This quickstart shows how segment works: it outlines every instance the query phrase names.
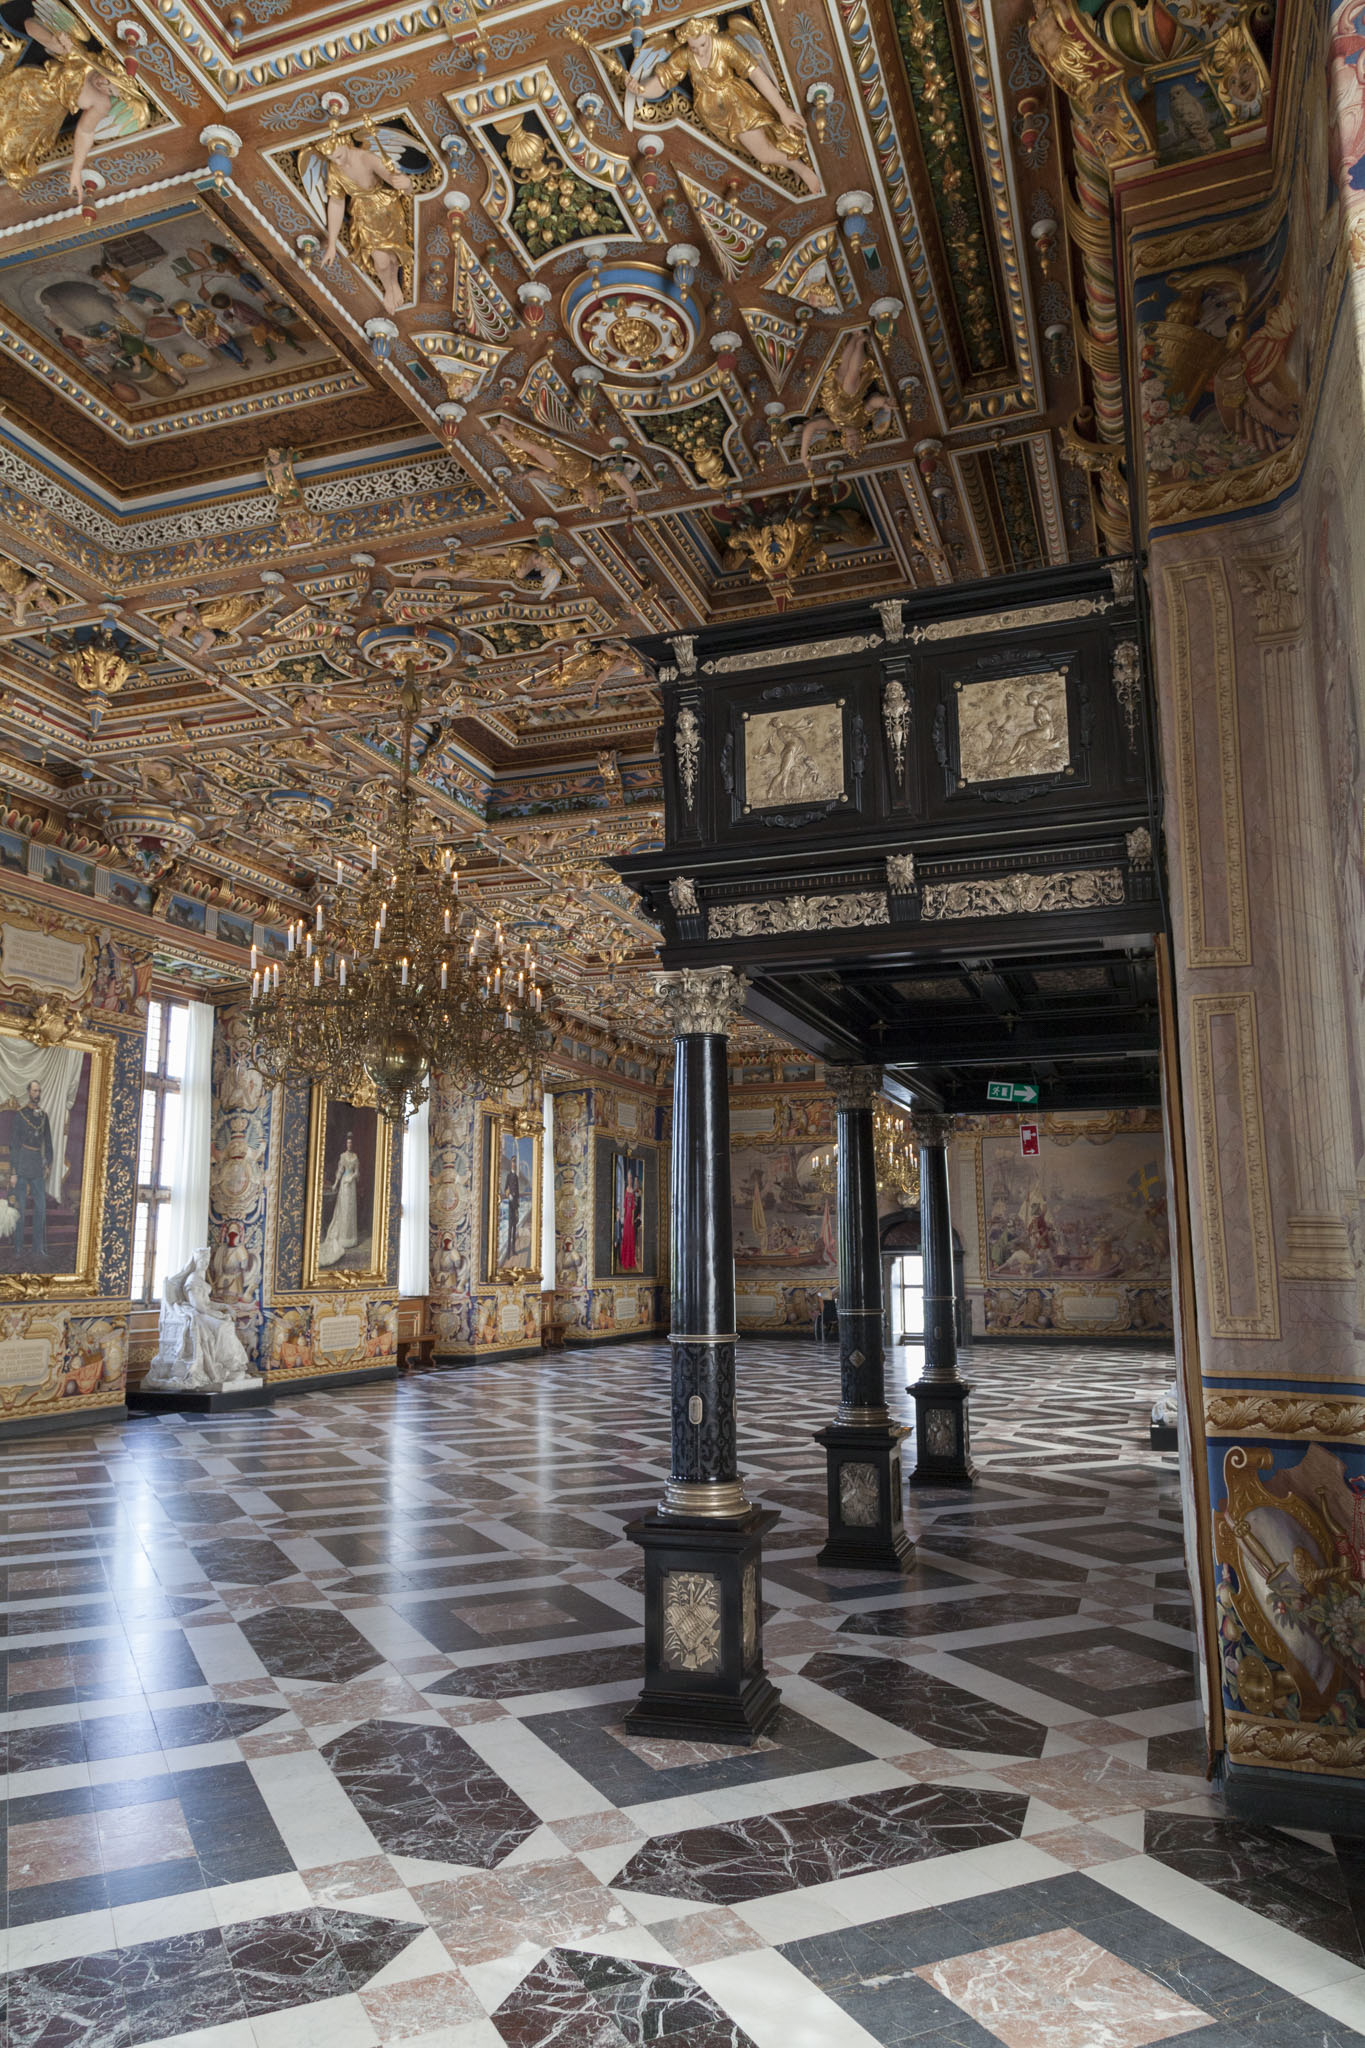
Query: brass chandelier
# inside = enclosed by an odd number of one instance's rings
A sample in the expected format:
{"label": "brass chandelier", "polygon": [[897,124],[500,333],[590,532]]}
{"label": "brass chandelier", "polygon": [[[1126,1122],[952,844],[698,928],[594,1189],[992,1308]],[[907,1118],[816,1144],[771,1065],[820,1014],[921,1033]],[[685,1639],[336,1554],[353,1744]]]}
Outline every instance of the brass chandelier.
{"label": "brass chandelier", "polygon": [[314,1078],[340,1100],[370,1101],[401,1123],[427,1098],[434,1071],[452,1085],[492,1096],[537,1078],[546,1043],[544,973],[531,947],[511,941],[498,922],[476,922],[461,909],[453,850],[425,849],[414,842],[414,801],[409,785],[412,730],[421,702],[411,667],[398,696],[402,715],[402,758],[392,859],[372,843],[368,869],[348,885],[342,860],[337,860],[336,888],[329,907],[319,898],[311,927],[301,918],[289,928],[285,960],[262,963],[253,947],[250,1017],[255,1036],[254,1063],[269,1082]]}
{"label": "brass chandelier", "polygon": [[[891,1195],[904,1207],[916,1207],[920,1199],[920,1186],[918,1153],[905,1120],[883,1103],[877,1103],[873,1111],[874,1167],[878,1191]],[[812,1185],[821,1193],[832,1194],[836,1188],[838,1148],[832,1141],[809,1155],[806,1167]]]}

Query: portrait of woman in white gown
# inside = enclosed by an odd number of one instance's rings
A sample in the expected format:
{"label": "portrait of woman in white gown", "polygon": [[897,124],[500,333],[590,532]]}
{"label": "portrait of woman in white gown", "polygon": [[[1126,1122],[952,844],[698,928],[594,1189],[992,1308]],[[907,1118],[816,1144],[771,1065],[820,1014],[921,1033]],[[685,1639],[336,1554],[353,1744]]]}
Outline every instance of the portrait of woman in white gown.
{"label": "portrait of woman in white gown", "polygon": [[318,1260],[319,1266],[334,1266],[343,1261],[348,1253],[354,1252],[360,1242],[358,1210],[361,1161],[354,1147],[353,1135],[348,1133],[328,1191],[332,1198],[332,1209],[319,1249]]}

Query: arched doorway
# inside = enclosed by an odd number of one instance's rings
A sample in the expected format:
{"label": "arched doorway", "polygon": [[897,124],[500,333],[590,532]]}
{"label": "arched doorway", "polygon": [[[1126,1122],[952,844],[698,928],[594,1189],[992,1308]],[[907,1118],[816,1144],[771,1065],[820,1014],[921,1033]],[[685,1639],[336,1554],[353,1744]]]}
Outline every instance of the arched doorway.
{"label": "arched doorway", "polygon": [[[880,1221],[886,1339],[889,1344],[920,1344],[923,1331],[923,1270],[920,1210],[916,1205],[893,1212]],[[955,1227],[953,1231],[954,1294],[959,1343],[966,1344],[969,1334],[966,1319],[963,1240]]]}

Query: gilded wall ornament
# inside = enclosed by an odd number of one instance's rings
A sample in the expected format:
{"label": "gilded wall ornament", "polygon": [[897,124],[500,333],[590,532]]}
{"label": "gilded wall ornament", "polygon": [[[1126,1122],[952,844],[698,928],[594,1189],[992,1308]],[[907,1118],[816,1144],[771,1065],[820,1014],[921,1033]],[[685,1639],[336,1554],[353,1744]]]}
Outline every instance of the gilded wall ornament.
{"label": "gilded wall ornament", "polygon": [[1120,605],[1132,604],[1135,596],[1135,565],[1131,558],[1114,558],[1109,561],[1108,569],[1115,602]]}
{"label": "gilded wall ornament", "polygon": [[936,621],[911,626],[906,636],[913,644],[949,641],[989,633],[1021,631],[1035,626],[1068,622],[1104,614],[1113,607],[1109,598],[1079,598]]}
{"label": "gilded wall ornament", "polygon": [[772,646],[752,649],[707,660],[701,664],[702,672],[708,675],[743,673],[777,666],[786,667],[806,662],[841,659],[882,645],[880,634],[854,634],[790,646]]}
{"label": "gilded wall ornament", "polygon": [[709,969],[684,969],[662,973],[655,978],[654,991],[673,1035],[726,1035],[741,1014],[750,984],[747,978],[726,966]]}
{"label": "gilded wall ornament", "polygon": [[886,898],[881,890],[834,895],[791,896],[729,906],[713,906],[708,913],[708,938],[713,940],[872,926],[890,922]]}
{"label": "gilded wall ornament", "polygon": [[1153,864],[1154,851],[1151,833],[1147,827],[1141,826],[1125,835],[1125,844],[1130,865],[1137,870],[1150,870]]}
{"label": "gilded wall ornament", "polygon": [[683,791],[686,807],[690,811],[694,808],[701,746],[700,725],[695,711],[689,706],[682,706],[677,715],[674,731],[674,748],[679,778]]}
{"label": "gilded wall ornament", "polygon": [[[903,777],[909,726],[909,703],[903,683],[898,677],[890,676],[885,683],[882,703],[883,721],[888,743],[894,759],[896,777],[898,781]],[[902,637],[899,631],[894,637]],[[878,607],[884,611],[888,607]]]}
{"label": "gilded wall ornament", "polygon": [[1124,902],[1124,878],[1120,869],[1088,869],[1053,873],[1019,873],[952,882],[925,884],[922,915],[928,920],[1016,915],[1099,907]]}
{"label": "gilded wall ornament", "polygon": [[673,1570],[662,1574],[663,1630],[662,1665],[668,1669],[697,1673],[717,1672],[721,1666],[722,1626],[719,1577],[710,1573]]}
{"label": "gilded wall ornament", "polygon": [[888,855],[886,863],[888,887],[892,894],[907,895],[913,893],[917,886],[915,857],[913,853]]}
{"label": "gilded wall ornament", "polygon": [[695,886],[690,878],[680,875],[672,878],[669,884],[669,899],[674,910],[680,915],[697,915],[699,907]]}
{"label": "gilded wall ornament", "polygon": [[883,637],[888,645],[899,644],[905,639],[905,632],[903,619],[904,599],[877,601],[876,608],[882,621]]}
{"label": "gilded wall ornament", "polygon": [[1139,648],[1135,640],[1123,640],[1114,647],[1112,661],[1112,681],[1115,697],[1123,717],[1130,751],[1137,745],[1139,712],[1141,700],[1141,673]]}
{"label": "gilded wall ornament", "polygon": [[696,674],[696,635],[677,635],[670,638],[669,643],[673,650],[677,666],[677,675],[682,678],[690,678]]}
{"label": "gilded wall ornament", "polygon": [[956,690],[958,732],[958,774],[963,782],[982,783],[1061,773],[1070,763],[1066,672],[1061,670],[959,683]]}
{"label": "gilded wall ornament", "polygon": [[790,707],[784,710],[746,715],[744,726],[744,792],[746,809],[755,810],[795,804],[836,801],[844,795],[843,699],[833,702]]}

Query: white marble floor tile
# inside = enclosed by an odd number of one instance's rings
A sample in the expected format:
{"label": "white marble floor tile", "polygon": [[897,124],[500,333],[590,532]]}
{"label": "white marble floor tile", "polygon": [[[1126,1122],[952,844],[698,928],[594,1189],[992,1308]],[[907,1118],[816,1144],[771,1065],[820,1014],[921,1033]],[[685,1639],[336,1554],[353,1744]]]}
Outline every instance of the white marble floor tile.
{"label": "white marble floor tile", "polygon": [[749,1952],[693,1967],[690,1973],[752,2040],[757,2048],[876,2048],[876,2039],[782,1956],[770,1952]]}

